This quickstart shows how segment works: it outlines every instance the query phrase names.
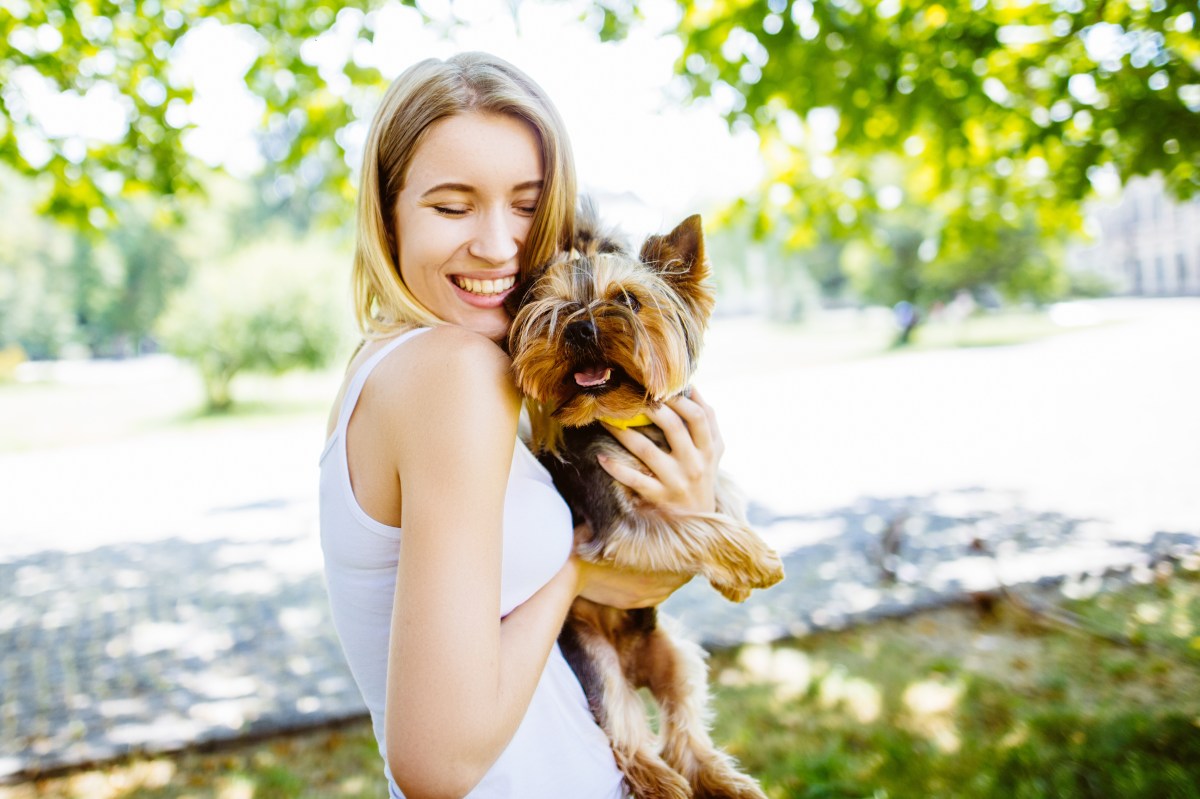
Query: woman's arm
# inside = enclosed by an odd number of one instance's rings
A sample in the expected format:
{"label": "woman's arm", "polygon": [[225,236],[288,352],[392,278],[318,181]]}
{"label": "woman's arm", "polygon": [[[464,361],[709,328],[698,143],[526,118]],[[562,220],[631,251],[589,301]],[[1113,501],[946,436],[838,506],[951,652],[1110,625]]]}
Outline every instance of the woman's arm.
{"label": "woman's arm", "polygon": [[394,778],[409,799],[464,795],[477,783],[509,742],[524,715],[566,613],[578,590],[579,570],[571,564],[500,623],[500,585],[503,505],[515,440],[519,398],[508,374],[508,359],[492,342],[462,329],[445,326],[413,340],[401,379],[391,380],[385,371],[373,390],[389,392],[399,412],[392,415],[396,467],[402,478],[402,538],[391,634],[386,711],[387,758]]}

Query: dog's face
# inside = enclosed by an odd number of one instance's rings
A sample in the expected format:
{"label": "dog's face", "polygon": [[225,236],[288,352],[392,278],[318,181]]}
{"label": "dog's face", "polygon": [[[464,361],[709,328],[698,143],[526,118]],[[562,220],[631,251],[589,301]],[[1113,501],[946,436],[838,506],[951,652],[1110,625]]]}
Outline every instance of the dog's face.
{"label": "dog's face", "polygon": [[510,329],[509,342],[517,383],[524,394],[547,407],[562,426],[583,426],[601,417],[630,418],[682,391],[693,373],[703,334],[715,300],[705,280],[708,276],[700,217],[691,216],[667,235],[649,237],[638,258],[607,241],[588,236],[582,251],[561,254],[531,281]]}

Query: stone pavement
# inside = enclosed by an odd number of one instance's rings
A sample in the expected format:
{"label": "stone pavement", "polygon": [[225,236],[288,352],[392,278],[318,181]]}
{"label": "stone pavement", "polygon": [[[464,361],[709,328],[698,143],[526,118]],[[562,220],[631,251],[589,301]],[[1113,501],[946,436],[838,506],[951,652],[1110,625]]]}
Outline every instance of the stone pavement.
{"label": "stone pavement", "polygon": [[[666,607],[695,637],[715,645],[775,639],[952,601],[1005,584],[1061,583],[1064,594],[1079,596],[1125,580],[1152,580],[1154,568],[1200,568],[1200,514],[1195,514],[1199,477],[1195,377],[1153,372],[1153,416],[1124,416],[1084,384],[1089,409],[1057,420],[1041,434],[1051,440],[1063,429],[1063,442],[1036,452],[1003,449],[1013,430],[991,430],[984,422],[954,434],[968,442],[953,464],[957,480],[938,474],[939,460],[903,459],[885,469],[869,461],[889,444],[871,425],[890,423],[883,412],[865,421],[852,400],[867,386],[890,383],[899,364],[912,379],[904,412],[920,435],[899,445],[901,453],[936,439],[945,404],[926,396],[933,420],[918,417],[920,389],[951,369],[965,381],[976,362],[986,375],[1004,374],[978,402],[1019,403],[1033,381],[1043,388],[1064,358],[1075,362],[1093,340],[1115,385],[1147,364],[1197,363],[1200,303],[1171,306],[1184,313],[1135,315],[1119,335],[1099,329],[1025,347],[979,352],[970,361],[957,352],[906,355],[853,365],[781,367],[779,349],[750,364],[735,329],[713,349],[737,354],[736,380],[701,384],[718,410],[730,449],[725,462],[751,491],[751,520],[785,556],[788,580],[736,607],[697,581],[675,594]],[[0,456],[5,518],[0,519],[0,781],[70,764],[310,725],[364,712],[330,626],[321,575],[313,493],[318,435],[309,427],[281,425],[232,441],[215,434]],[[788,461],[770,448],[781,443],[755,428],[763,416],[737,403],[738,391],[770,384],[773,398],[828,405],[779,419]],[[1070,425],[1090,413],[1108,421],[1095,433],[1113,459],[1102,474],[1093,463],[1077,463],[1078,490],[1041,467],[1079,451],[1087,431]],[[1123,495],[1118,514],[1109,503],[1116,489],[1093,490],[1105,478],[1117,484],[1139,479],[1141,503]],[[846,451],[833,452],[819,429],[793,426],[815,415],[842,432]],[[73,486],[73,502],[63,502],[46,488],[57,480]],[[1058,402],[1079,409],[1070,382],[1054,388]],[[1181,351],[1162,354],[1163,342],[1183,340]],[[163,475],[164,450],[179,464]],[[1154,442],[1152,460],[1138,448]]]}

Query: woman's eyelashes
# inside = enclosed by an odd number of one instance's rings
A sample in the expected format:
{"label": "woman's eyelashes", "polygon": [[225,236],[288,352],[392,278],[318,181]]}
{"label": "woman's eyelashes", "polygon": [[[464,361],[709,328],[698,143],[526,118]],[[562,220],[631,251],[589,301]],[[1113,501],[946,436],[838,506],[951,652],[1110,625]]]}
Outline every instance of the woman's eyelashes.
{"label": "woman's eyelashes", "polygon": [[[468,214],[470,209],[462,207],[434,204],[430,207],[439,215],[453,218],[462,217]],[[524,202],[513,204],[513,210],[517,213],[524,216],[533,216],[537,209],[537,205],[536,200],[531,202]]]}

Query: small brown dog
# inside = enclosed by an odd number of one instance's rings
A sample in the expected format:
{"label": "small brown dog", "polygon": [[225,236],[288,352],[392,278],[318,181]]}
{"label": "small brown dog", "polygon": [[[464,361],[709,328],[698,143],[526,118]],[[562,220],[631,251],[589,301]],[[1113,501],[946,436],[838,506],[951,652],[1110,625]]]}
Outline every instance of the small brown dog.
{"label": "small brown dog", "polygon": [[[578,520],[587,520],[593,538],[576,544],[581,558],[634,570],[704,575],[718,591],[733,601],[743,601],[753,589],[773,585],[784,577],[780,557],[749,527],[731,483],[723,475],[718,483],[715,513],[671,513],[648,503],[599,468],[597,454],[646,470],[599,422],[632,425],[665,450],[666,437],[643,413],[688,389],[715,298],[705,282],[708,275],[700,217],[691,216],[666,236],[650,236],[637,257],[597,229],[593,213],[585,207],[575,245],[531,277],[515,311],[509,342],[516,380],[531,404],[535,448]],[[579,678],[596,719],[607,734],[630,789],[637,799],[766,799],[759,786],[714,745],[707,731],[707,684],[703,651],[697,645],[672,638],[658,625],[656,609],[620,610],[579,599],[574,604],[559,640],[562,651]],[[659,706],[661,749],[652,731],[638,691],[647,687]]]}

